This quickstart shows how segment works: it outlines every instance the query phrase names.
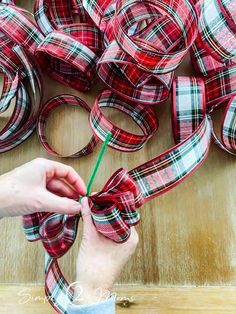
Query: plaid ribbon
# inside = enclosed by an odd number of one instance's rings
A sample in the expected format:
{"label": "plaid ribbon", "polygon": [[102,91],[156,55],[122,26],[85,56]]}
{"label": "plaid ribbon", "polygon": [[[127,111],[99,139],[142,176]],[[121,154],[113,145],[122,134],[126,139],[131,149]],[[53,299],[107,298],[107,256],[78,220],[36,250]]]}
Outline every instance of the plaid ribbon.
{"label": "plaid ribbon", "polygon": [[[25,235],[29,241],[41,240],[47,252],[45,259],[45,291],[49,301],[58,313],[67,313],[66,310],[68,303],[68,297],[72,302],[73,296],[73,290],[66,281],[58,265],[57,259],[66,253],[74,242],[76,237],[78,224],[79,220],[79,216],[65,215],[45,213],[36,213],[36,214],[24,216],[23,220]],[[90,197],[90,203],[92,207],[92,215],[95,226],[99,232],[115,241],[120,242],[126,241],[130,234],[130,226],[137,224],[140,218],[138,213],[135,209],[135,206],[141,206],[143,200],[143,196],[137,187],[133,180],[125,170],[120,169],[109,180],[100,193]]]}
{"label": "plaid ribbon", "polygon": [[[198,17],[194,6],[187,1],[183,4],[184,10],[180,9],[179,1],[146,1],[143,3],[139,1],[83,1],[84,6],[87,11],[96,24],[104,33],[105,49],[103,54],[97,64],[97,71],[99,76],[105,84],[117,94],[130,100],[141,103],[148,104],[154,104],[162,102],[168,98],[173,78],[173,71],[180,63],[192,44],[197,34],[197,25]],[[144,21],[151,21],[150,25]],[[155,49],[158,45],[159,50]]]}
{"label": "plaid ribbon", "polygon": [[[129,103],[122,98],[116,95],[109,90],[105,90],[96,99],[90,115],[89,121],[94,133],[100,140],[104,141],[106,137],[108,132],[112,132],[112,136],[110,140],[108,145],[113,148],[121,151],[128,152],[136,151],[142,148],[147,141],[154,135],[158,128],[158,124],[156,116],[154,110],[150,107],[145,106],[140,104],[134,107],[133,103]],[[114,108],[124,113],[133,119],[134,122],[139,126],[143,133],[143,135],[132,134],[123,130],[111,123],[101,110],[103,107],[110,108]]]}
{"label": "plaid ribbon", "polygon": [[82,0],[83,7],[97,26],[103,32],[105,31],[110,20],[114,15],[115,12],[116,2],[115,0]]}
{"label": "plaid ribbon", "polygon": [[[195,116],[191,128],[188,123],[188,131],[182,141],[173,148],[167,151],[159,156],[128,172],[121,168],[114,173],[100,192],[93,196],[89,196],[93,221],[98,231],[105,236],[119,243],[127,240],[130,235],[130,227],[138,223],[140,219],[139,213],[135,210],[144,204],[148,200],[165,192],[179,183],[197,169],[205,159],[208,153],[211,136],[211,126],[208,118],[201,113],[201,108],[205,108],[204,89],[204,85],[202,79],[188,78],[177,78],[174,83],[174,109],[176,117],[185,116],[184,112],[194,112],[198,109],[199,115],[198,123]],[[45,290],[50,302],[57,312],[62,313],[66,313],[68,301],[73,299],[73,290],[65,279],[58,265],[57,259],[67,252],[75,240],[77,232],[77,228],[79,220],[79,216],[65,215],[45,213],[36,213],[36,214],[24,216],[23,220],[25,235],[29,241],[41,240],[47,252],[46,257],[45,272],[46,270]],[[115,100],[115,104],[118,105],[117,97],[106,91],[101,94],[97,101],[102,106],[102,101],[108,97],[109,101]],[[199,109],[196,104],[196,98],[198,102]]]}
{"label": "plaid ribbon", "polygon": [[202,44],[207,51],[211,54],[213,58],[223,63],[236,57],[236,26],[235,22],[236,10],[235,0],[210,0],[205,1],[199,1],[201,12],[199,23],[199,27],[200,37],[202,41]]}
{"label": "plaid ribbon", "polygon": [[[82,6],[82,4],[79,0],[75,1],[61,1],[58,5],[58,1],[52,0],[37,0],[35,3],[35,18],[39,27],[46,37],[41,42],[37,48],[36,55],[40,57],[43,65],[47,70],[49,76],[65,85],[81,91],[86,91],[90,90],[91,86],[95,79],[96,71],[96,63],[102,51],[103,44],[101,34],[99,30],[94,24]],[[76,23],[76,17],[80,19],[81,23]]]}
{"label": "plaid ribbon", "polygon": [[235,124],[236,120],[235,104],[236,94],[236,65],[232,65],[230,66],[225,66],[215,71],[211,72],[206,76],[204,78],[206,92],[206,96],[207,110],[210,113],[216,110],[220,107],[225,107],[225,113],[221,125],[221,141],[217,136],[212,124],[212,134],[216,144],[222,149],[231,154],[236,156],[235,144],[236,136],[236,128]]}
{"label": "plaid ribbon", "polygon": [[23,9],[20,9],[15,6],[0,4],[0,31],[8,37],[15,43],[24,47],[27,52],[33,55],[35,52],[37,47],[43,39],[43,35],[40,32],[36,25],[28,18]]}
{"label": "plaid ribbon", "polygon": [[236,155],[236,101],[236,97],[233,97],[229,103],[225,111],[225,114],[222,123],[222,131],[221,136],[223,144],[224,142],[224,147],[226,147],[228,151],[232,153],[232,151],[235,152],[234,155]]}
{"label": "plaid ribbon", "polygon": [[221,126],[221,138],[220,140],[212,127],[212,134],[216,144],[222,149],[235,156],[236,155],[235,144],[236,137],[235,124],[235,112],[236,82],[236,66],[234,58],[236,55],[236,33],[235,18],[236,10],[235,1],[228,0],[222,1],[215,0],[213,1],[203,1],[199,2],[200,12],[200,31],[194,44],[191,49],[191,53],[192,61],[196,71],[204,77],[206,89],[206,99],[208,112],[212,112],[220,106],[225,107],[225,111]]}
{"label": "plaid ribbon", "polygon": [[[95,7],[97,12],[102,12],[104,9],[104,17],[97,18],[90,10],[93,5],[93,1],[88,1],[86,8],[91,16],[105,32],[104,36],[106,49],[97,64],[97,71],[99,76],[105,84],[117,94],[128,99],[139,103],[150,104],[156,104],[164,101],[168,98],[173,78],[173,71],[180,63],[196,36],[197,32],[197,15],[194,7],[188,1],[183,5],[189,8],[185,10],[186,16],[176,9],[178,1],[155,1],[157,2],[146,1],[143,3],[136,1],[117,1],[115,8],[112,2],[104,6],[98,0]],[[153,21],[149,24],[144,24],[149,20]],[[182,30],[177,26],[181,22]],[[168,12],[168,18],[164,13]],[[190,13],[191,18],[187,17]],[[159,50],[155,49],[158,45]]]}
{"label": "plaid ribbon", "polygon": [[97,63],[97,72],[102,81],[111,89],[122,97],[135,102],[143,104],[149,104],[153,105],[164,101],[168,98],[173,78],[173,72],[158,75],[146,72],[140,69],[136,61],[134,60],[120,48],[116,41],[112,40],[107,46],[103,54]]}
{"label": "plaid ribbon", "polygon": [[[135,61],[139,63],[140,68],[158,74],[166,73],[174,70],[181,62],[196,38],[198,29],[198,15],[195,7],[189,0],[160,0],[147,0],[143,5],[143,9],[138,0],[118,0],[116,4],[116,13],[114,17],[114,35],[121,48],[128,54],[133,57]],[[147,25],[144,29],[136,30],[135,36],[129,36],[128,32],[134,25],[148,19],[149,17],[153,22]],[[158,51],[156,46],[160,47]],[[157,18],[153,19],[154,15]]]}
{"label": "plaid ribbon", "polygon": [[70,105],[82,107],[84,109],[85,109],[89,114],[91,110],[90,108],[83,100],[78,97],[70,95],[59,95],[55,97],[54,97],[47,101],[47,102],[43,107],[40,113],[37,124],[37,129],[40,141],[43,147],[51,154],[58,157],[79,157],[87,155],[93,152],[94,148],[97,144],[97,140],[96,140],[93,135],[89,142],[84,148],[77,152],[69,156],[64,156],[55,151],[48,143],[47,141],[46,134],[46,121],[53,110],[55,110],[58,106],[65,105]]}
{"label": "plaid ribbon", "polygon": [[[20,144],[30,136],[34,130],[37,118],[37,115],[41,105],[42,93],[42,84],[40,72],[38,66],[33,59],[25,50],[25,48],[33,49],[33,44],[30,40],[30,36],[27,40],[24,32],[22,32],[23,39],[20,45],[19,42],[19,36],[5,35],[7,28],[21,21],[23,26],[27,16],[13,7],[0,4],[0,70],[4,75],[3,88],[0,103],[0,112],[6,111],[10,105],[12,99],[16,97],[16,104],[10,119],[5,126],[0,132],[0,152],[5,152],[14,148]],[[35,30],[34,25],[29,24],[32,28],[31,35],[35,34]]]}
{"label": "plaid ribbon", "polygon": [[214,71],[216,71],[220,69],[225,66],[229,66],[234,64],[231,60],[228,60],[224,63],[221,62],[217,60],[210,54],[208,52],[204,47],[199,34],[198,34],[197,38],[192,46],[190,50],[192,63],[196,72],[200,75],[206,76],[207,75]]}
{"label": "plaid ribbon", "polygon": [[[95,136],[103,140],[108,131],[112,131],[111,147],[125,151],[133,151],[141,148],[157,129],[158,124],[153,109],[142,104],[154,104],[165,100],[168,96],[173,82],[172,104],[173,120],[173,130],[176,146],[128,172],[121,168],[114,173],[100,192],[89,198],[93,221],[98,231],[105,236],[119,243],[126,241],[130,235],[130,226],[136,225],[140,219],[137,209],[150,199],[166,192],[181,182],[200,166],[207,156],[212,134],[218,145],[230,153],[235,155],[236,123],[236,67],[232,60],[235,55],[235,6],[232,0],[195,1],[183,0],[150,0],[143,2],[136,0],[90,0],[37,0],[35,4],[35,16],[38,26],[28,19],[24,11],[8,3],[0,4],[0,69],[4,75],[4,83],[0,105],[0,112],[6,111],[12,98],[17,97],[15,110],[8,124],[0,133],[0,150],[4,151],[16,146],[31,134],[35,126],[41,99],[36,97],[37,92],[42,96],[40,76],[34,55],[42,67],[47,68],[50,75],[64,84],[83,91],[89,90],[97,72],[100,77],[116,94],[106,91],[99,95],[90,114],[90,123]],[[43,213],[36,214],[24,216],[23,223],[27,239],[31,241],[41,240],[46,251],[45,264],[45,290],[50,302],[57,312],[66,313],[68,301],[73,299],[73,290],[65,279],[58,265],[57,259],[64,255],[74,243],[80,216]],[[79,98],[68,95],[60,95],[48,102],[41,112],[38,121],[38,131],[44,147],[52,153],[59,156],[48,144],[45,135],[45,122],[51,110],[63,103],[82,106],[86,111],[91,111]],[[113,107],[131,116],[144,132],[142,136],[128,133],[113,125],[101,112],[101,107]],[[204,78],[178,77],[173,80],[174,71],[181,62],[192,45],[191,53],[194,66]],[[217,139],[209,113],[219,106],[226,106],[222,124],[221,140]],[[72,155],[77,157],[90,152],[95,144],[95,139],[91,139],[90,143],[84,149]],[[76,16],[81,21],[76,23]]]}

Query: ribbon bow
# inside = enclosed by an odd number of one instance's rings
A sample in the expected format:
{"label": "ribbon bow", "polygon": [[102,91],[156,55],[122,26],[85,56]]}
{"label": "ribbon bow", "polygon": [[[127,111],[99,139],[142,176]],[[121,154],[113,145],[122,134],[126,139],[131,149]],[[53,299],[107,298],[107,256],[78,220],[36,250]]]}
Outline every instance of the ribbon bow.
{"label": "ribbon bow", "polygon": [[[122,242],[128,239],[130,235],[130,227],[138,223],[140,219],[139,213],[135,210],[142,205],[144,201],[144,197],[134,180],[130,176],[127,171],[121,168],[114,173],[100,192],[94,195],[89,197],[93,221],[97,231],[116,242]],[[23,226],[26,236],[29,241],[35,241],[41,239],[43,245],[50,256],[54,258],[58,258],[62,256],[68,251],[75,241],[77,233],[77,228],[80,217],[79,215],[67,215],[47,213],[34,213],[36,214],[23,216]]]}

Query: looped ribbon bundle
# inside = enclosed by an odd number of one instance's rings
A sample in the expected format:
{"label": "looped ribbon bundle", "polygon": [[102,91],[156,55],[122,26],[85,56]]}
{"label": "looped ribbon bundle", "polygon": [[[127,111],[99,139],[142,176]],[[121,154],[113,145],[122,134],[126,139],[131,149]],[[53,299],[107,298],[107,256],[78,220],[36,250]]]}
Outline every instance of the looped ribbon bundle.
{"label": "looped ribbon bundle", "polygon": [[[61,1],[59,6],[57,0],[36,0],[35,5],[35,19],[40,29],[46,37],[45,37],[37,48],[36,55],[41,61],[43,67],[46,68],[49,76],[65,85],[81,91],[88,91],[94,81],[96,73],[96,62],[103,49],[102,36],[100,32],[84,9],[80,0]],[[81,22],[76,22],[77,17]]]}
{"label": "looped ribbon bundle", "polygon": [[[35,41],[32,39],[35,34],[41,35],[37,31],[33,23],[29,22],[24,11],[11,6],[7,6],[0,4],[0,71],[4,76],[2,93],[0,101],[0,113],[4,113],[9,107],[12,101],[15,97],[15,106],[10,119],[0,133],[0,152],[5,152],[17,146],[30,136],[35,129],[38,113],[41,107],[42,93],[42,81],[39,67],[32,57],[35,47]],[[22,26],[21,39],[18,33],[14,34],[7,31],[15,27],[15,23]],[[32,32],[27,33],[28,29],[24,29],[23,26],[26,20],[31,27]]]}
{"label": "looped ribbon bundle", "polygon": [[151,104],[159,103],[167,99],[171,88],[174,71],[181,62],[195,39],[197,34],[197,30],[198,16],[194,6],[187,1],[150,1],[143,1],[131,0],[127,1],[121,0],[116,1],[114,6],[114,1],[106,1],[98,0],[94,5],[94,1],[84,1],[85,7],[88,11],[90,15],[104,33],[105,43],[105,50],[97,64],[97,68],[98,74],[105,84],[119,94],[138,103]]}
{"label": "looped ribbon bundle", "polygon": [[[98,96],[92,109],[79,98],[71,95],[62,95],[49,100],[40,111],[37,128],[42,143],[46,149],[56,156],[61,156],[47,144],[45,132],[45,122],[51,110],[62,103],[81,106],[89,113],[89,123],[94,135],[86,147],[71,156],[76,157],[85,155],[92,151],[98,140],[104,141],[108,132],[113,133],[108,146],[118,150],[129,152],[141,149],[157,130],[158,124],[153,108],[149,105],[159,103],[167,99],[172,88],[172,109],[173,133],[176,145],[162,154],[129,171],[120,168],[114,173],[100,192],[89,197],[93,222],[100,233],[118,243],[126,241],[130,234],[130,227],[138,223],[140,219],[137,209],[151,199],[169,190],[181,182],[199,167],[207,157],[212,137],[219,146],[232,155],[236,155],[236,19],[236,9],[235,0],[203,0],[199,1],[183,0],[90,0],[58,1],[35,0],[35,17],[38,27],[28,19],[24,11],[12,5],[14,1],[4,1],[0,6],[0,44],[1,68],[4,74],[4,87],[0,105],[3,111],[7,108],[13,95],[18,95],[17,100],[21,105],[16,110],[12,122],[13,129],[17,124],[22,131],[22,109],[24,117],[28,117],[32,102],[27,100],[29,92],[23,82],[28,79],[34,95],[36,88],[42,94],[37,63],[48,70],[49,75],[66,85],[84,91],[90,88],[97,72],[99,76],[109,88]],[[58,313],[66,313],[68,301],[73,299],[73,291],[60,270],[57,260],[69,250],[76,238],[79,216],[43,213],[24,216],[23,222],[25,234],[29,241],[41,240],[47,253],[45,264],[45,281],[46,293],[52,305]],[[102,107],[112,107],[130,116],[142,131],[142,135],[131,134],[112,124],[102,111]],[[189,50],[198,77],[174,77],[174,71],[180,64]],[[222,106],[226,109],[222,122],[221,140],[218,138],[213,128],[211,113]],[[34,111],[38,112],[40,101],[34,101]],[[5,31],[14,28],[14,33]],[[10,130],[9,137],[14,130]]]}

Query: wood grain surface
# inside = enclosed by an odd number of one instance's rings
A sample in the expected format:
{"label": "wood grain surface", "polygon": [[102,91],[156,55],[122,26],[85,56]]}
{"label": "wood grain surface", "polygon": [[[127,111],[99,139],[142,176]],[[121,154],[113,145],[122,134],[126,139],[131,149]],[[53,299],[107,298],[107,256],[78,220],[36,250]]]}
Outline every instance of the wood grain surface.
{"label": "wood grain surface", "polygon": [[[179,186],[158,198],[151,201],[140,209],[141,221],[137,228],[140,239],[139,246],[133,258],[125,268],[118,280],[122,283],[152,283],[156,285],[235,285],[236,250],[235,246],[236,200],[235,192],[236,176],[235,159],[212,144],[209,156],[201,168]],[[0,283],[43,283],[44,276],[43,263],[43,250],[40,243],[28,243],[25,239],[22,231],[20,218],[0,220],[0,227],[2,240],[0,246]],[[170,104],[167,102],[156,106],[155,110],[159,119],[160,127],[157,133],[141,151],[130,154],[108,149],[94,186],[94,191],[99,191],[113,172],[120,167],[130,169],[154,157],[174,145],[171,130]],[[60,152],[66,154],[77,151],[87,142],[91,135],[89,128],[86,113],[79,109],[71,106],[64,106],[54,111],[48,122],[47,131],[51,144]],[[78,159],[59,159],[51,157],[41,146],[35,133],[23,144],[11,151],[0,155],[0,174],[39,156],[60,161],[74,167],[87,182],[98,153],[100,144],[92,155]],[[75,95],[79,95],[92,106],[95,97],[103,87],[99,81],[90,93],[82,94],[59,84],[45,76],[44,100],[61,93],[71,93]],[[59,261],[69,281],[74,279],[75,260],[79,245],[80,236],[71,250]],[[128,130],[139,131],[129,118],[125,118],[119,113],[108,110],[107,115],[120,126]],[[188,56],[175,74],[188,75],[193,74]],[[17,1],[18,5],[31,10],[33,1]],[[14,104],[7,113],[0,117],[0,128],[5,124]],[[216,125],[219,125],[220,111],[215,116]],[[187,310],[183,313],[193,313]]]}
{"label": "wood grain surface", "polygon": [[[116,294],[116,313],[119,314],[223,314],[235,314],[236,310],[236,287],[227,287],[181,288],[165,288],[149,287],[125,285],[126,286],[115,286],[114,291]],[[51,314],[55,313],[45,298],[43,287],[27,286],[23,285],[19,286],[13,285],[0,286],[1,314],[31,314]]]}

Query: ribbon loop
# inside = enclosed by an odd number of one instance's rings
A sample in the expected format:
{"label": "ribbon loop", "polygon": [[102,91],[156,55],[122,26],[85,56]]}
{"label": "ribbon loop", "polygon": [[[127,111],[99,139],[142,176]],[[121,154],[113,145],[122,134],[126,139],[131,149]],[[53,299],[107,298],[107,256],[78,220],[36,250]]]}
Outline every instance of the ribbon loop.
{"label": "ribbon loop", "polygon": [[200,1],[199,3],[201,10],[200,18],[199,23],[199,31],[202,41],[203,46],[205,47],[214,58],[220,62],[225,62],[235,57],[236,57],[236,27],[235,23],[236,9],[235,0],[212,0],[210,1]]}
{"label": "ribbon loop", "polygon": [[90,197],[92,204],[92,217],[98,231],[107,237],[117,242],[125,242],[130,235],[129,227],[135,225],[140,221],[139,213],[135,210],[144,203],[144,197],[141,191],[126,170],[120,169],[115,172],[101,191],[95,195]]}
{"label": "ribbon loop", "polygon": [[[152,107],[147,107],[141,104],[139,104],[134,107],[133,104],[126,101],[121,97],[116,95],[108,90],[105,90],[96,98],[95,103],[90,114],[89,121],[93,132],[99,139],[104,140],[108,132],[112,132],[112,137],[108,144],[115,149],[122,151],[129,152],[135,151],[141,149],[146,142],[154,135],[158,128],[158,123],[156,118],[155,113]],[[102,113],[101,108],[106,107],[117,109],[122,112],[131,117],[136,124],[142,129],[143,135],[135,134],[126,131],[112,124],[110,120]]]}

